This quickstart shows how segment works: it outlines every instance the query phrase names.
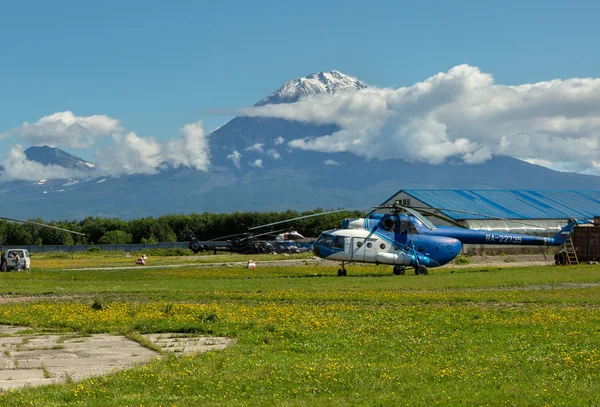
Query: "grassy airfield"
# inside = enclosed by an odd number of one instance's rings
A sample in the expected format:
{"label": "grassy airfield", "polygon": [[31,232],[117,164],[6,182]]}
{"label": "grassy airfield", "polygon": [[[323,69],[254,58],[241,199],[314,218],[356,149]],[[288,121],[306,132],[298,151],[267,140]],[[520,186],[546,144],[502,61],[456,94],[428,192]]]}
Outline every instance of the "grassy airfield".
{"label": "grassy airfield", "polygon": [[0,295],[33,296],[33,301],[0,303],[0,323],[22,325],[42,331],[127,334],[159,332],[191,332],[237,338],[235,344],[225,350],[190,356],[167,356],[143,366],[80,382],[0,393],[0,406],[59,406],[72,405],[103,406],[265,406],[425,405],[470,406],[581,406],[600,405],[600,266],[507,268],[480,267],[432,269],[430,276],[392,276],[389,267],[350,265],[347,278],[336,277],[337,267],[313,266],[259,267],[253,270],[230,266],[198,267],[202,261],[242,261],[236,256],[210,256],[200,259],[150,258],[150,265],[186,262],[184,267],[123,270],[68,271],[74,267],[104,267],[130,265],[135,258],[124,261],[119,257],[81,254],[81,258],[34,257],[31,272],[0,273]]}

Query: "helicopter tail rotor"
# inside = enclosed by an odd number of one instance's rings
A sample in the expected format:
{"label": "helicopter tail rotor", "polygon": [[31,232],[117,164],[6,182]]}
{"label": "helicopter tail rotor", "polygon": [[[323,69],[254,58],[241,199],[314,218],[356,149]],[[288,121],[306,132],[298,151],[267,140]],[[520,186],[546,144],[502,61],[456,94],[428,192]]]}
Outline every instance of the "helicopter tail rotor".
{"label": "helicopter tail rotor", "polygon": [[193,232],[190,229],[189,233],[189,237],[188,248],[192,250],[195,254],[202,250],[202,246],[201,244]]}
{"label": "helicopter tail rotor", "polygon": [[563,245],[569,237],[572,232],[574,228],[578,223],[578,221],[573,217],[572,216],[569,220],[568,224],[562,228],[561,229],[553,238],[554,245]]}

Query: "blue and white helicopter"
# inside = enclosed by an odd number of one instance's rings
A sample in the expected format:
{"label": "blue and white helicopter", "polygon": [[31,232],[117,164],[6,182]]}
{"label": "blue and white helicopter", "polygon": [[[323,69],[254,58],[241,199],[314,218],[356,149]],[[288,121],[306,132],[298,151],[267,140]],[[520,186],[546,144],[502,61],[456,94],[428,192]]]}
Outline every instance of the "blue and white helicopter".
{"label": "blue and white helicopter", "polygon": [[[345,263],[369,263],[393,265],[393,275],[404,275],[408,266],[414,268],[415,274],[422,275],[428,274],[428,268],[438,267],[450,262],[460,253],[463,244],[476,244],[558,246],[563,245],[577,223],[576,218],[571,218],[566,225],[553,237],[546,237],[508,233],[501,233],[470,229],[438,213],[422,211],[428,215],[442,218],[454,226],[435,226],[418,212],[411,208],[403,206],[398,203],[377,207],[390,209],[390,214],[369,213],[368,217],[362,218],[345,219],[339,229],[328,230],[322,233],[313,244],[313,253],[320,258],[342,262],[338,272],[339,276],[346,275]],[[306,218],[300,217],[285,222]]]}

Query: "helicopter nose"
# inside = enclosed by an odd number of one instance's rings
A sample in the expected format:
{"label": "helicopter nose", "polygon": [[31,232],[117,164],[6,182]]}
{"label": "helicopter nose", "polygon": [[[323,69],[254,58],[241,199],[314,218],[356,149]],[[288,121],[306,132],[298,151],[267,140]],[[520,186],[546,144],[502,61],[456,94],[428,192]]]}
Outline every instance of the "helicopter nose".
{"label": "helicopter nose", "polygon": [[314,255],[318,257],[321,257],[320,247],[314,244],[312,250]]}

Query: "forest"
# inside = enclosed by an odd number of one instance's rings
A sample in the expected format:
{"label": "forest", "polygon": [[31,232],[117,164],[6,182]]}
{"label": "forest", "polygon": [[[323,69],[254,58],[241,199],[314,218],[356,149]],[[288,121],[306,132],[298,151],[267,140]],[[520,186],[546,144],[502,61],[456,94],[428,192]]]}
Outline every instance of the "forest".
{"label": "forest", "polygon": [[[153,244],[159,242],[174,242],[188,241],[189,231],[193,231],[199,240],[203,241],[248,232],[248,228],[329,211],[318,208],[310,211],[298,212],[290,210],[283,212],[253,212],[213,213],[171,214],[155,218],[147,217],[128,220],[113,218],[88,217],[80,221],[67,220],[46,222],[38,218],[28,220],[54,226],[86,234],[81,236],[31,224],[0,220],[0,245],[62,245],[85,244]],[[306,237],[316,237],[321,231],[340,227],[343,218],[354,218],[364,216],[362,212],[340,210],[342,211],[299,220],[263,229],[256,233],[262,233],[293,228]]]}

